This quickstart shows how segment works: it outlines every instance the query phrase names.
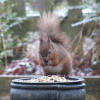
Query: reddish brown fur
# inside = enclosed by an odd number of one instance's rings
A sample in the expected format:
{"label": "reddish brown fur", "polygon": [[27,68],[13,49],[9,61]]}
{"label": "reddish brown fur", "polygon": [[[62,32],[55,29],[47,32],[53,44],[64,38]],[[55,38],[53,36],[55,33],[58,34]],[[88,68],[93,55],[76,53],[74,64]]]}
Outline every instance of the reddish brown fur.
{"label": "reddish brown fur", "polygon": [[[38,22],[39,33],[40,39],[40,48],[39,55],[40,61],[39,61],[40,63],[43,67],[46,74],[46,75],[51,74],[59,74],[68,76],[71,75],[72,69],[72,61],[71,56],[67,49],[66,50],[67,45],[66,47],[67,42],[64,35],[62,33],[61,35],[60,25],[60,21],[58,17],[51,13],[46,14],[45,12]],[[52,68],[59,66],[60,65],[61,65],[60,67],[62,68],[61,71],[51,72],[53,71],[47,70],[49,69],[45,67],[48,66],[52,66]]]}

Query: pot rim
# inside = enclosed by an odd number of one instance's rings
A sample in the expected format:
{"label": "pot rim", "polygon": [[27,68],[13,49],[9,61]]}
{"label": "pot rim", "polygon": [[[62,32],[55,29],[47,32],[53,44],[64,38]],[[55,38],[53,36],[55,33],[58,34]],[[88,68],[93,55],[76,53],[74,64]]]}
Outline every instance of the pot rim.
{"label": "pot rim", "polygon": [[[19,78],[19,79],[13,79],[11,83],[15,83],[15,84],[25,84],[25,85],[33,85],[34,84],[34,85],[56,85],[59,84],[59,85],[61,84],[61,85],[65,85],[66,84],[66,85],[69,85],[69,84],[76,84],[76,83],[81,83],[84,82],[84,79],[83,78],[77,78],[77,77],[69,77],[68,79],[72,81],[67,81],[67,82],[26,82],[22,80],[29,80],[29,79],[32,79],[32,77],[29,78]],[[33,77],[34,78],[34,77]]]}

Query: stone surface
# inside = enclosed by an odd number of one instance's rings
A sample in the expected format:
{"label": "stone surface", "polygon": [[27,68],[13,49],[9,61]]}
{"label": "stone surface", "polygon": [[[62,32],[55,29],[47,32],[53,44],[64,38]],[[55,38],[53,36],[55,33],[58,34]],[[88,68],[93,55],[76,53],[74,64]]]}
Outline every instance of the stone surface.
{"label": "stone surface", "polygon": [[9,75],[11,76],[4,75],[0,75],[0,100],[10,100],[10,84],[11,80],[18,78],[33,77],[31,76],[20,76],[14,75],[16,76]]}
{"label": "stone surface", "polygon": [[100,100],[100,76],[94,77],[96,76],[92,77],[87,77],[85,78],[86,86],[87,95],[86,96],[86,100]]}
{"label": "stone surface", "polygon": [[9,94],[7,94],[2,96],[1,95],[0,100],[10,100],[10,98]]}

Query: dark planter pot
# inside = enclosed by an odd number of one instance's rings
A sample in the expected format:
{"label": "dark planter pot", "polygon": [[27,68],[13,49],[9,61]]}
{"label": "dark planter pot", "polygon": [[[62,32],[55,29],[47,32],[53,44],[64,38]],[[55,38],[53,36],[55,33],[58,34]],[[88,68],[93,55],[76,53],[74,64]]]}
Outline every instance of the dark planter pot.
{"label": "dark planter pot", "polygon": [[85,86],[85,82],[84,84],[83,79],[75,78],[68,78],[73,81],[69,82],[59,83],[27,83],[20,81],[23,80],[27,80],[25,79],[16,79],[11,82],[11,88],[10,92],[11,100],[85,100],[85,93],[86,95]]}

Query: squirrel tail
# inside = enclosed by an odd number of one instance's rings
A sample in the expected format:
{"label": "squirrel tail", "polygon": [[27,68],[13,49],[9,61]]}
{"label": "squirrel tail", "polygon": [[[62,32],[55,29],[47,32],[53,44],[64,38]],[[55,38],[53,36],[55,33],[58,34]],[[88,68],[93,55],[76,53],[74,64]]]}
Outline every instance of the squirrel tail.
{"label": "squirrel tail", "polygon": [[61,34],[60,25],[60,21],[59,17],[50,12],[49,13],[45,13],[45,11],[42,16],[40,18],[38,22],[38,26],[40,39],[48,39],[48,38],[55,43],[59,43],[64,45],[65,43],[65,39],[66,41],[64,34]]}

